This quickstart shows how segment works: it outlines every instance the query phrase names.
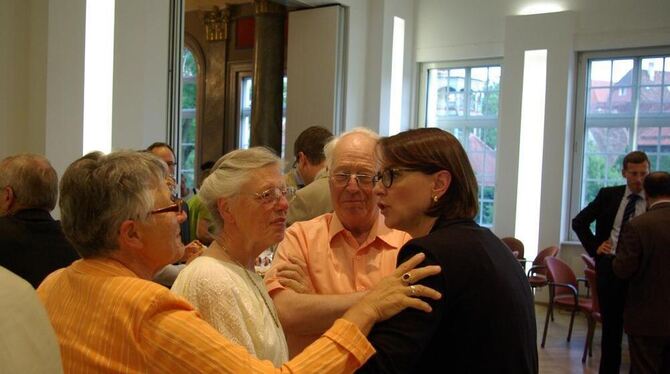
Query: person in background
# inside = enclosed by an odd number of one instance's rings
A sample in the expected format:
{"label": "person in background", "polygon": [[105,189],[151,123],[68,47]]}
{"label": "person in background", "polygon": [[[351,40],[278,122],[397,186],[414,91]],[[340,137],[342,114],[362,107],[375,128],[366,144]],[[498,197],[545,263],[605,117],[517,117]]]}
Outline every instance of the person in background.
{"label": "person in background", "polygon": [[[627,154],[623,160],[622,176],[627,180],[625,185],[601,188],[595,199],[572,220],[572,227],[586,251],[596,262],[596,279],[602,319],[602,351],[599,369],[601,374],[619,374],[623,333],[623,315],[626,292],[626,284],[613,273],[612,262],[616,255],[619,236],[622,228],[628,220],[645,212],[646,204],[642,183],[649,170],[650,164],[646,154],[640,151],[634,151]],[[591,229],[591,225],[595,220],[595,235]]]}
{"label": "person in background", "polygon": [[57,339],[46,312],[39,300],[33,287],[21,278],[4,268],[0,266],[0,332],[0,348],[0,373],[12,373],[33,374],[52,373],[57,374],[63,372]]}
{"label": "person in background", "polygon": [[[175,263],[166,265],[164,269],[155,274],[154,281],[167,287],[171,287],[179,273],[184,267],[184,263],[189,262],[203,253],[203,244],[198,240],[191,240],[190,233],[190,222],[187,214],[185,219],[180,226],[180,232],[182,243],[186,245],[184,252],[184,256]],[[168,181],[169,181],[171,192],[175,196],[177,187],[175,176],[177,166],[174,151],[168,144],[160,142],[155,142],[148,147],[146,151],[151,153],[163,160],[168,167],[169,175]],[[179,201],[182,205],[181,209],[188,213],[188,204],[184,201],[180,199]]]}
{"label": "person in background", "polygon": [[199,195],[212,217],[216,228],[215,238],[203,256],[196,259],[180,273],[171,290],[186,298],[216,330],[234,342],[241,345],[258,358],[272,361],[278,367],[288,360],[288,349],[285,337],[273,303],[264,286],[262,278],[256,274],[254,267],[260,253],[283,239],[286,221],[286,212],[292,190],[285,185],[279,158],[266,148],[255,147],[232,151],[221,158],[217,163],[217,167],[203,183]]}
{"label": "person in background", "polygon": [[421,297],[440,298],[439,294],[429,288],[419,287],[412,296],[409,288],[401,282],[401,274],[408,272],[416,280],[439,273],[439,267],[414,268],[425,256],[419,255],[402,265],[359,302],[353,306],[319,339],[301,354],[278,369],[269,361],[261,361],[252,356],[242,347],[233,343],[205,322],[186,300],[150,280],[158,270],[184,256],[179,227],[186,217],[181,204],[173,197],[166,181],[168,175],[164,162],[147,152],[115,152],[105,156],[98,152],[84,156],[69,166],[62,177],[60,203],[63,231],[83,258],[49,275],[37,290],[58,338],[65,372],[222,373],[254,372],[259,373],[351,373],[374,353],[365,336],[374,323],[387,319],[408,306],[430,312],[430,307]]}
{"label": "person in background", "polygon": [[323,154],[323,147],[333,135],[328,129],[318,126],[311,126],[300,133],[294,143],[294,152],[295,160],[293,164],[293,168],[285,175],[287,186],[300,189],[310,184],[316,179],[319,172],[323,170],[325,165],[325,158]]}
{"label": "person in background", "polygon": [[537,373],[536,323],[532,296],[527,279],[517,260],[501,240],[488,229],[480,226],[474,220],[478,210],[478,185],[467,155],[457,139],[447,132],[436,128],[424,128],[403,132],[379,141],[380,171],[375,178],[374,192],[379,198],[378,205],[388,227],[408,232],[413,238],[402,247],[398,256],[398,264],[418,253],[426,253],[424,264],[437,265],[444,269],[442,273],[419,282],[409,273],[402,277],[411,288],[421,284],[439,290],[445,297],[439,300],[427,300],[432,306],[432,313],[417,313],[407,310],[373,328],[370,338],[377,352],[359,372],[390,373],[429,373],[439,366],[455,373]]}
{"label": "person in background", "polygon": [[[194,191],[194,194],[187,201],[188,206],[189,224],[190,236],[198,240],[205,245],[209,245],[213,240],[214,238],[211,232],[212,221],[208,211],[203,205],[197,191]],[[197,187],[199,189],[205,179],[210,174],[211,169],[214,165],[214,161],[207,161],[201,165],[201,172]]]}
{"label": "person in background", "polygon": [[372,192],[372,181],[375,171],[375,160],[374,153],[378,135],[368,129],[357,128],[334,139],[326,146],[327,166],[329,170],[329,182],[334,213],[327,213],[308,221],[296,222],[287,229],[285,238],[279,245],[272,266],[265,277],[266,286],[277,308],[287,339],[291,356],[300,351],[307,345],[312,342],[351,306],[359,300],[385,276],[394,271],[398,249],[411,238],[407,233],[387,228],[377,206],[377,198]]}
{"label": "person in background", "polygon": [[670,373],[670,319],[668,315],[670,305],[670,174],[664,171],[652,172],[644,179],[643,186],[649,207],[647,212],[631,220],[623,229],[617,248],[617,255],[612,263],[614,273],[620,278],[629,280],[628,290],[624,312],[624,327],[629,339],[629,346],[631,362],[631,373]]}
{"label": "person in background", "polygon": [[[322,127],[312,126],[301,133],[296,140],[294,147],[297,166],[291,171],[299,171],[299,176],[304,175],[305,186],[299,189],[293,199],[289,203],[287,218],[288,225],[298,221],[306,221],[325,213],[332,212],[332,206],[325,159],[324,146],[333,136],[330,131]],[[288,185],[292,179],[291,172],[287,175]]]}
{"label": "person in background", "polygon": [[80,257],[63,235],[59,221],[54,220],[50,213],[55,207],[58,195],[58,180],[57,173],[45,157],[34,154],[22,154],[7,157],[0,162],[0,264],[28,281],[35,289],[47,275],[55,270],[69,265]]}

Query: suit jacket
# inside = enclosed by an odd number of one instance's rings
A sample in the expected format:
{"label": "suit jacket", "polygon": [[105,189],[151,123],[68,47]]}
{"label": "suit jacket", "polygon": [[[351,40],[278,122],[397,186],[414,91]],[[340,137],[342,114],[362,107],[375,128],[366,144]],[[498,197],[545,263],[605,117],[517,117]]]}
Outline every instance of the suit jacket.
{"label": "suit jacket", "polygon": [[[625,194],[626,185],[601,188],[595,199],[584,208],[572,221],[572,227],[583,246],[590,256],[596,257],[598,246],[610,237],[616,215],[620,204]],[[596,223],[596,229],[595,236],[589,227],[594,220]]]}
{"label": "suit jacket", "polygon": [[510,251],[490,230],[481,227],[471,220],[438,220],[429,235],[411,240],[399,251],[398,264],[419,252],[426,253],[426,261],[420,266],[438,264],[443,272],[418,282],[443,293],[439,301],[428,300],[433,310],[429,313],[409,308],[389,320],[376,324],[368,337],[377,351],[360,372],[431,373],[436,366],[455,373],[538,373],[538,360],[536,342],[536,326],[533,300],[527,279],[519,264]]}
{"label": "suit jacket", "polygon": [[670,319],[667,314],[670,309],[670,203],[661,203],[654,206],[644,214],[636,217],[627,224],[617,249],[617,255],[613,263],[613,269],[616,275],[625,279],[630,279],[624,314],[624,326],[627,333],[632,335],[649,336],[670,336]]}
{"label": "suit jacket", "polygon": [[316,176],[313,182],[297,191],[294,199],[290,202],[287,214],[287,224],[289,225],[295,222],[306,221],[326,213],[333,212],[328,179],[328,172],[324,167]]}
{"label": "suit jacket", "polygon": [[53,219],[48,211],[37,209],[25,209],[13,215],[0,218],[0,264],[26,280],[35,288],[39,285],[47,275],[57,269],[67,266],[80,257],[66,239],[61,229],[60,222]]}

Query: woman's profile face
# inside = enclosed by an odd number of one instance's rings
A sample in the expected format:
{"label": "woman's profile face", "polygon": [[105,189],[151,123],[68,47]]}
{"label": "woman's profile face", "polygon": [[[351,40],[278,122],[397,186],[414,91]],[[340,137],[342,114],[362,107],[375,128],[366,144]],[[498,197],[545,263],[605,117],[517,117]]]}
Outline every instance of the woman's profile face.
{"label": "woman's profile face", "polygon": [[428,218],[425,214],[432,203],[432,193],[434,185],[434,176],[395,165],[383,165],[380,171],[381,180],[377,181],[374,187],[374,192],[379,198],[378,206],[385,219],[385,223],[388,227],[412,233],[416,227]]}
{"label": "woman's profile face", "polygon": [[252,242],[253,248],[261,252],[268,247],[279,242],[283,239],[286,225],[286,215],[288,207],[288,196],[285,194],[287,190],[283,177],[277,165],[270,165],[253,171],[249,180],[241,186],[240,191],[236,198],[231,200],[230,212],[234,218],[237,233],[243,236],[244,240]]}

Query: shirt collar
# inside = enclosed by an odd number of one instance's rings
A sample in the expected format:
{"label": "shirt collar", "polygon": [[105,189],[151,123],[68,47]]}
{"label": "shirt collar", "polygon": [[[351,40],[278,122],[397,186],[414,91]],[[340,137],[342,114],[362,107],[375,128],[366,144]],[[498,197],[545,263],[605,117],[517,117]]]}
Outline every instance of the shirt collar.
{"label": "shirt collar", "polygon": [[78,272],[95,275],[110,276],[119,276],[138,277],[134,272],[116,260],[109,258],[90,258],[88,259],[81,259],[74,262],[71,266],[73,270]]}
{"label": "shirt collar", "polygon": [[[633,193],[628,186],[629,185],[626,185],[625,190],[624,198],[627,199]],[[642,201],[645,201],[645,193],[643,189],[640,193],[635,193],[640,196]]]}
{"label": "shirt collar", "polygon": [[660,204],[666,203],[670,203],[670,199],[663,199],[661,200],[655,201],[653,204],[649,205],[648,209],[652,209],[651,208]]}
{"label": "shirt collar", "polygon": [[[396,234],[396,231],[387,227],[384,223],[384,219],[382,215],[378,213],[377,219],[373,225],[368,236],[368,240],[366,240],[366,246],[378,239],[384,242],[388,246],[392,248],[399,248],[399,246],[395,245],[394,235]],[[329,243],[332,243],[333,238],[344,231],[348,231],[343,225],[334,211],[328,229],[329,235]],[[374,238],[370,239],[373,234]]]}

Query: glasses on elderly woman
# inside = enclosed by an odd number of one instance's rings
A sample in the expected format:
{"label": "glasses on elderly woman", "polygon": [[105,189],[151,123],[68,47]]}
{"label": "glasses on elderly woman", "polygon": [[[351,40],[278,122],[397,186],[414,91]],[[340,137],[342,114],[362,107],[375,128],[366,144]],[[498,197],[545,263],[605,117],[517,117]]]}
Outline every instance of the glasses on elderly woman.
{"label": "glasses on elderly woman", "polygon": [[261,192],[256,193],[252,194],[263,204],[269,205],[277,202],[282,198],[280,197],[285,197],[289,202],[295,195],[295,187],[273,187],[268,189]]}
{"label": "glasses on elderly woman", "polygon": [[373,185],[380,181],[385,188],[390,188],[393,183],[394,179],[399,176],[402,172],[409,171],[416,171],[416,169],[406,168],[390,168],[381,171],[374,176],[373,181]]}
{"label": "glasses on elderly woman", "polygon": [[173,199],[173,204],[167,206],[162,208],[155,209],[151,211],[150,210],[150,214],[158,214],[170,212],[174,212],[178,214],[181,214],[183,210],[182,209],[182,199],[181,199],[175,198],[177,199]]}

